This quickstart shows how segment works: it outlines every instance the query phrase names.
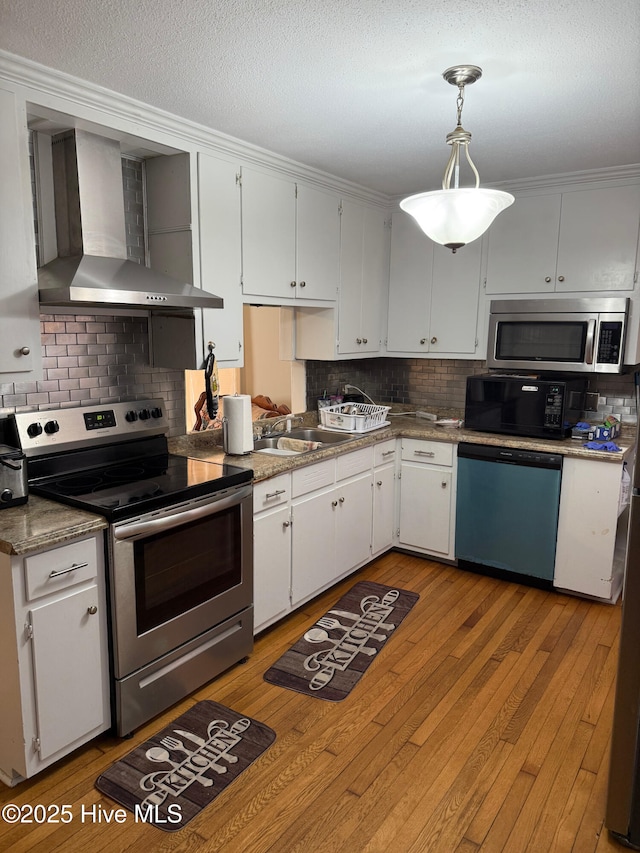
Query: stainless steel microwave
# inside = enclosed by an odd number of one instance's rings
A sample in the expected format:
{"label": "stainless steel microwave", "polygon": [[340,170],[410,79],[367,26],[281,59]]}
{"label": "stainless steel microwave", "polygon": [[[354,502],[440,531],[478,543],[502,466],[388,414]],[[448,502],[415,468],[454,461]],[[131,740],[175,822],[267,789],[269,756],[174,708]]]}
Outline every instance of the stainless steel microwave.
{"label": "stainless steel microwave", "polygon": [[623,370],[625,341],[629,310],[629,298],[586,298],[572,299],[491,300],[488,334],[487,367],[508,370],[545,370],[557,372],[586,372],[619,373]]}

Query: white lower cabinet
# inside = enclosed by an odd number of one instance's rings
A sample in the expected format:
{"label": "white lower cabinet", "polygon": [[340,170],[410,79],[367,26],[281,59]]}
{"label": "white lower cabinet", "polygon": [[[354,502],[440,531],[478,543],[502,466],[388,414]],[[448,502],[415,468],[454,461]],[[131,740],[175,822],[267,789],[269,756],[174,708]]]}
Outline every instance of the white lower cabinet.
{"label": "white lower cabinet", "polygon": [[376,556],[390,549],[393,545],[396,520],[396,440],[392,439],[374,446],[373,502],[372,556]]}
{"label": "white lower cabinet", "polygon": [[455,483],[457,457],[454,452],[455,445],[443,442],[402,439],[401,452],[398,545],[407,549],[449,560],[455,560]]}
{"label": "white lower cabinet", "polygon": [[612,462],[565,457],[563,464],[554,579],[554,587],[611,601],[618,599],[623,584],[629,507],[619,505],[623,466]]}
{"label": "white lower cabinet", "polygon": [[257,633],[284,616],[290,608],[291,558],[291,511],[290,507],[291,475],[286,473],[256,484],[254,491],[254,633]]}
{"label": "white lower cabinet", "polygon": [[292,476],[293,485],[292,516],[293,525],[292,546],[292,607],[303,602],[365,563],[371,558],[373,448],[366,447],[294,472]]}
{"label": "white lower cabinet", "polygon": [[102,533],[23,557],[0,555],[0,629],[0,679],[4,688],[0,692],[0,779],[10,786],[33,775],[110,727],[110,705],[105,580]]}

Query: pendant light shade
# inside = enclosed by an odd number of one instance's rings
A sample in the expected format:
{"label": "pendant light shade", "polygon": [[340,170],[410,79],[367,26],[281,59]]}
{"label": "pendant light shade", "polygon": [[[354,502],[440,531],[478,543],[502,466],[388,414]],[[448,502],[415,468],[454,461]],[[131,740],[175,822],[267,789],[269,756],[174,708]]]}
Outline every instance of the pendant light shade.
{"label": "pendant light shade", "polygon": [[514,197],[508,193],[495,190],[478,188],[464,188],[460,189],[445,189],[413,195],[403,200],[400,204],[401,209],[413,216],[424,233],[435,242],[455,250],[480,237],[489,227],[498,214],[513,203]]}
{"label": "pendant light shade", "polygon": [[[443,74],[444,80],[458,86],[457,111],[457,125],[454,131],[448,134],[446,140],[451,147],[451,153],[445,171],[441,190],[412,195],[400,202],[401,209],[413,216],[424,233],[435,242],[450,248],[453,252],[482,235],[489,227],[498,214],[513,203],[514,198],[511,194],[497,190],[479,188],[479,174],[467,151],[472,135],[461,126],[461,119],[465,85],[475,82],[483,73],[478,66],[466,65],[449,68]],[[459,188],[459,180],[461,153],[463,153],[469,166],[475,177],[475,187]],[[451,189],[452,179],[455,185]]]}

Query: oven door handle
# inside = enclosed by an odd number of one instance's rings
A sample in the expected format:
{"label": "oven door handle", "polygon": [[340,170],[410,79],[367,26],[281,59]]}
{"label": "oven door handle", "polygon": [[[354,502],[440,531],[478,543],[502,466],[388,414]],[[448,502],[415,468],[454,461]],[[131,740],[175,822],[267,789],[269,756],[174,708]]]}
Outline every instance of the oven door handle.
{"label": "oven door handle", "polygon": [[150,534],[154,534],[167,531],[201,518],[214,515],[231,507],[237,505],[245,498],[251,494],[251,486],[225,498],[221,498],[192,509],[180,509],[157,518],[146,521],[127,523],[114,528],[113,535],[116,540],[129,540]]}

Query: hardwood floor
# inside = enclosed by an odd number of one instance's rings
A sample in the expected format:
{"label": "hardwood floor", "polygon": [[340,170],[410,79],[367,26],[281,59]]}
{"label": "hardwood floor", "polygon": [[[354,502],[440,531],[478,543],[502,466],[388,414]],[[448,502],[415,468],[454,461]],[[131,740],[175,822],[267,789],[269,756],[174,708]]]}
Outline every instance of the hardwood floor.
{"label": "hardwood floor", "polygon": [[[254,655],[125,740],[104,736],[47,771],[11,790],[0,785],[0,804],[71,804],[74,819],[68,824],[8,825],[0,821],[0,850],[32,853],[122,851],[219,851],[223,853],[383,853],[468,853],[500,851],[599,853],[624,850],[603,829],[620,609],[488,578],[392,551],[257,638]],[[94,789],[94,780],[105,768],[202,698],[210,698],[264,722],[277,732],[277,742],[211,805],[182,830],[172,834],[135,822],[131,813],[123,825],[81,819],[96,804],[110,810],[116,805]],[[348,698],[338,704],[308,697],[263,682],[262,673],[355,581],[365,578],[419,592],[420,600]]]}

